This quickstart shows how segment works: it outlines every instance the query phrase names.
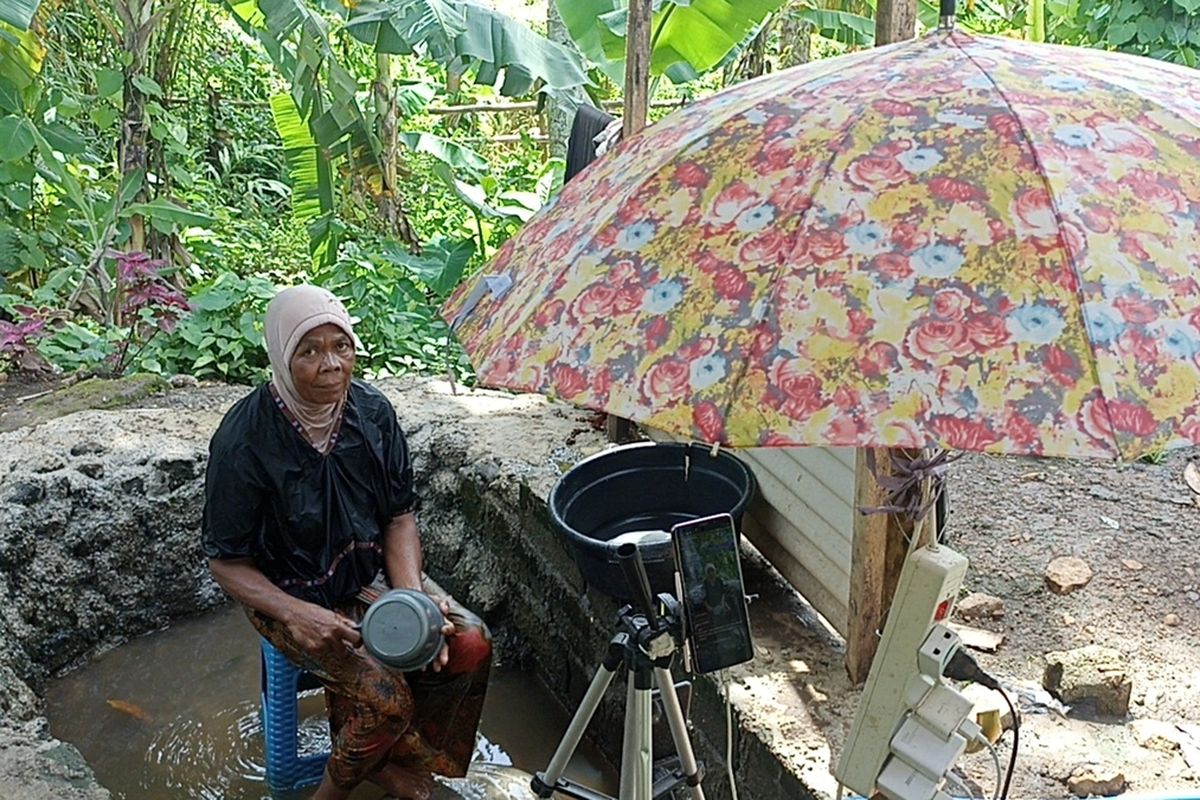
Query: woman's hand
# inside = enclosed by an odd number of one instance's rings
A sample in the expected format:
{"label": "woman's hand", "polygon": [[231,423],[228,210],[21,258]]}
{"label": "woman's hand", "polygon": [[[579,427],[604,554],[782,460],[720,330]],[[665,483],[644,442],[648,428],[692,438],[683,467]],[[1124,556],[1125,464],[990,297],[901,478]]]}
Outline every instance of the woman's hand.
{"label": "woman's hand", "polygon": [[442,633],[445,640],[438,655],[429,667],[435,672],[439,672],[449,662],[450,652],[448,639],[456,634],[457,630],[449,618],[450,606],[447,598],[434,598],[444,618],[442,629]]}
{"label": "woman's hand", "polygon": [[345,644],[358,647],[362,640],[358,628],[347,618],[333,611],[311,603],[299,602],[284,621],[291,636],[301,648],[310,653],[319,654]]}

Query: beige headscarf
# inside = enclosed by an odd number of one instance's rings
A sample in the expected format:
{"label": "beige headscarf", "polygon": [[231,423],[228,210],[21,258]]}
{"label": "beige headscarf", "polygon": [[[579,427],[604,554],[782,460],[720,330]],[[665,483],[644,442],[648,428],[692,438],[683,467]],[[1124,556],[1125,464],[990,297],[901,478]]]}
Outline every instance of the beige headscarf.
{"label": "beige headscarf", "polygon": [[356,349],[363,347],[354,333],[350,316],[342,302],[326,289],[310,285],[298,285],[280,291],[267,306],[264,329],[264,337],[272,372],[272,382],[279,396],[303,427],[314,447],[322,452],[326,451],[345,402],[345,397],[332,404],[311,403],[302,399],[296,389],[290,367],[290,362],[302,338],[309,332],[322,325],[332,323],[343,329],[352,338]]}

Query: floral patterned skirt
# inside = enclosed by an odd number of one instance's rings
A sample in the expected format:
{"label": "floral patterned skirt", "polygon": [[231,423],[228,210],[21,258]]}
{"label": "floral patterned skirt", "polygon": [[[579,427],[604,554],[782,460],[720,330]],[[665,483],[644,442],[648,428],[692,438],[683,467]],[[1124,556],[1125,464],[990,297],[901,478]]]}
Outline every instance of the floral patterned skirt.
{"label": "floral patterned skirt", "polygon": [[[423,576],[423,589],[436,598],[445,597],[450,605],[449,618],[457,632],[446,640],[450,649],[449,662],[438,673],[430,669],[407,673],[394,672],[369,655],[363,647],[335,648],[317,655],[300,648],[282,623],[246,607],[246,614],[258,632],[297,665],[314,675],[324,685],[332,739],[332,753],[326,769],[336,786],[346,789],[355,787],[387,762],[407,769],[457,777],[465,776],[475,745],[476,733],[484,700],[491,661],[491,636],[480,619],[457,603],[427,577]],[[354,601],[334,610],[358,623],[372,599],[387,588],[378,580]]]}

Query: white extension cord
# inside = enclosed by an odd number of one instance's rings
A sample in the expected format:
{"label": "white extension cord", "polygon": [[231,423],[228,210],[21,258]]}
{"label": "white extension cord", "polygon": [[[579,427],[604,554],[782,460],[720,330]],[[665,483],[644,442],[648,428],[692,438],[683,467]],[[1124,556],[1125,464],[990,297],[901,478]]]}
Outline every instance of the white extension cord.
{"label": "white extension cord", "polygon": [[738,800],[738,796],[734,774],[733,761],[733,727],[732,712],[731,683],[726,669],[719,672],[722,690],[725,696],[726,724],[726,766],[732,800]]}

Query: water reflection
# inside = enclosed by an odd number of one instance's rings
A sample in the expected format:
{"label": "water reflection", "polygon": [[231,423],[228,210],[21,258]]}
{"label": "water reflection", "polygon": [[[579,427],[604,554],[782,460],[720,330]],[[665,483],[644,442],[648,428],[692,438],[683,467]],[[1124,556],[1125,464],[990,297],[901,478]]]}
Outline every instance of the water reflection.
{"label": "water reflection", "polygon": [[[239,611],[229,608],[202,619],[186,621],[110,651],[91,664],[51,684],[47,693],[47,714],[53,735],[77,746],[94,768],[98,779],[119,800],[267,800],[257,693],[259,688],[258,637]],[[516,766],[530,772],[544,768],[566,725],[569,716],[543,687],[529,676],[497,670],[493,675],[481,726],[484,735],[477,746],[477,759]],[[328,729],[320,690],[301,697],[301,753],[317,752],[328,747]],[[581,746],[566,775],[603,791],[615,792],[615,775],[595,751]],[[352,795],[353,800],[375,800],[385,795],[374,787],[362,787]],[[291,798],[306,797],[311,791],[293,794]]]}

